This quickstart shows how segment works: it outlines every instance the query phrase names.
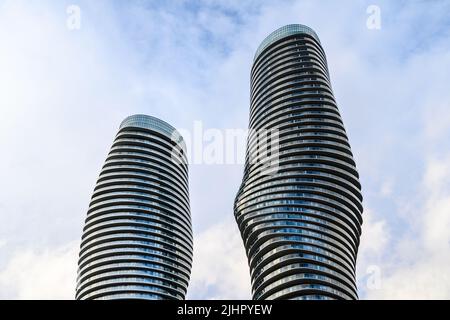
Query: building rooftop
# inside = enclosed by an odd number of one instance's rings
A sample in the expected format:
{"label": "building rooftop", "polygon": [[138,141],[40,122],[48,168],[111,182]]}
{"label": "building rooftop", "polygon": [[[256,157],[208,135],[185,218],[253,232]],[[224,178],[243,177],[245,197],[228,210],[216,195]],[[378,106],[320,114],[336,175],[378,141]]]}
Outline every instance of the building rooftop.
{"label": "building rooftop", "polygon": [[125,119],[120,125],[120,129],[127,127],[133,127],[149,129],[155,131],[164,135],[172,139],[178,143],[183,143],[183,138],[175,128],[166,122],[154,117],[146,115],[139,114],[137,115],[133,115]]}
{"label": "building rooftop", "polygon": [[265,38],[260,45],[257,50],[254,59],[255,62],[259,55],[267,48],[272,44],[286,37],[297,34],[307,34],[312,36],[320,43],[319,37],[314,30],[304,25],[298,24],[291,24],[282,27],[278,29]]}

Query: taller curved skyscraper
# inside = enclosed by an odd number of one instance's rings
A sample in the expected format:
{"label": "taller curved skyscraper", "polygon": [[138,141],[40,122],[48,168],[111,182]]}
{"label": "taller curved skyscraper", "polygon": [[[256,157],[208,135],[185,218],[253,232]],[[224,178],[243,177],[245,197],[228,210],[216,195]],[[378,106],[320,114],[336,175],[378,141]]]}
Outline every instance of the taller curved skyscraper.
{"label": "taller curved skyscraper", "polygon": [[[344,127],[332,90],[325,54],[317,34],[311,29],[302,25],[288,25],[275,31],[265,39],[257,50],[252,69],[251,82],[250,130],[244,178],[235,201],[235,216],[242,235],[249,262],[254,299],[358,299],[355,281],[355,265],[360,238],[363,213],[361,187],[358,174]],[[265,147],[261,148],[260,131],[277,131],[277,135],[266,135]]]}
{"label": "taller curved skyscraper", "polygon": [[193,246],[188,187],[188,169],[183,139],[173,127],[158,119],[143,115],[137,115],[128,118],[122,123],[100,175],[88,210],[79,257],[79,268],[76,295],[76,299],[175,299],[180,300],[185,298],[190,276],[192,262]]}

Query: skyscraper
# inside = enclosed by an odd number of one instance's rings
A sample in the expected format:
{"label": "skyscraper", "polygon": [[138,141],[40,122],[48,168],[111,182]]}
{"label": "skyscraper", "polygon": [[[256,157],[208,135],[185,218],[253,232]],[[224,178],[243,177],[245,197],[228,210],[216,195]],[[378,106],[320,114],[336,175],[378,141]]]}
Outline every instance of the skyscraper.
{"label": "skyscraper", "polygon": [[183,139],[173,127],[158,119],[143,115],[134,115],[123,121],[102,170],[93,194],[87,216],[81,243],[76,299],[184,299],[189,282],[192,262],[193,245],[188,186],[188,169]]}
{"label": "skyscraper", "polygon": [[[316,33],[308,27],[296,24],[282,27],[271,34],[262,42],[255,55],[251,76],[250,129],[244,178],[235,201],[235,217],[242,235],[249,262],[254,299],[358,299],[355,281],[355,265],[360,238],[363,213],[361,187],[358,174],[343,123],[332,90],[325,52]],[[259,133],[263,130],[277,130],[276,137],[268,135],[266,145],[276,145],[278,148],[260,148]],[[275,168],[269,163],[277,163]]]}

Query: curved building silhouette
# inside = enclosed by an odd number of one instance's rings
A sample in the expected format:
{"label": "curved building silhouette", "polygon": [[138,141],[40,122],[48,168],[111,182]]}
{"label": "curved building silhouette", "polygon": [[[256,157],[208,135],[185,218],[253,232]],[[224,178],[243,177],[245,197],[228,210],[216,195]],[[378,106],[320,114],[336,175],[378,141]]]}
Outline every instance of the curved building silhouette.
{"label": "curved building silhouette", "polygon": [[[344,127],[332,90],[325,52],[316,33],[304,25],[287,25],[274,32],[265,39],[257,50],[251,73],[250,129],[244,178],[235,201],[235,217],[242,235],[248,258],[252,282],[253,298],[259,300],[270,299],[358,299],[355,281],[355,265],[360,238],[363,213],[361,187],[358,174]],[[276,131],[276,135],[266,135],[265,144],[261,147],[260,131]]]}
{"label": "curved building silhouette", "polygon": [[100,174],[90,204],[85,224],[79,256],[79,267],[76,294],[76,299],[175,299],[180,300],[185,298],[190,276],[193,251],[193,246],[188,187],[188,170],[183,139],[173,127],[158,119],[143,115],[136,115],[128,118],[123,122]]}

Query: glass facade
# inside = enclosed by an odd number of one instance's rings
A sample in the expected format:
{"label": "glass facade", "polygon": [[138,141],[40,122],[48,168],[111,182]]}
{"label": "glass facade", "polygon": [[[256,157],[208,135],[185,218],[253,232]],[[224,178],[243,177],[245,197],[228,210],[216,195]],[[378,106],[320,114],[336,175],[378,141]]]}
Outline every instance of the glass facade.
{"label": "glass facade", "polygon": [[[250,133],[248,138],[247,157],[243,181],[235,201],[235,215],[248,256],[254,299],[297,299],[314,300],[345,299],[358,299],[355,281],[355,266],[361,231],[363,206],[359,177],[346,133],[332,90],[325,53],[317,35],[311,28],[301,25],[288,25],[275,31],[262,42],[256,53],[251,75]],[[261,148],[258,134],[259,130],[278,130],[277,148],[268,150]],[[268,173],[265,168],[276,159],[277,166]]]}
{"label": "glass facade", "polygon": [[126,119],[121,126],[100,175],[92,197],[85,224],[80,251],[76,298],[81,300],[92,299],[120,299],[181,300],[185,298],[190,276],[192,262],[193,246],[188,187],[188,170],[183,139],[173,127],[158,119],[143,115],[136,115]]}
{"label": "glass facade", "polygon": [[298,24],[290,24],[292,25],[287,25],[275,31],[266,38],[261,44],[257,50],[255,56],[255,61],[261,53],[269,46],[275,42],[291,35],[302,34],[308,34],[313,37],[320,43],[319,38],[314,30],[306,26]]}

